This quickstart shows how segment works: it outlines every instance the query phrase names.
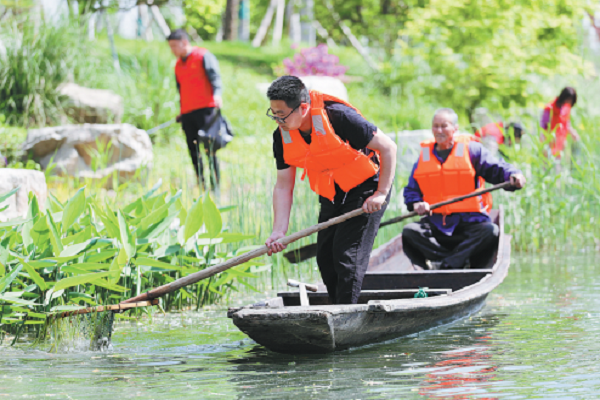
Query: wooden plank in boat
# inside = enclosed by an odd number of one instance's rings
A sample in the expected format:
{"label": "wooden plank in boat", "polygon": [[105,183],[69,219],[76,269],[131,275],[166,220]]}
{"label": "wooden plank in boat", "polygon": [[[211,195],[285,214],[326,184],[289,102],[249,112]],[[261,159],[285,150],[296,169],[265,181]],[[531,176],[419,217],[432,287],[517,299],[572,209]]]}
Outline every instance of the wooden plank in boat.
{"label": "wooden plank in boat", "polygon": [[[413,298],[418,289],[402,289],[398,290],[362,290],[357,304],[365,304],[372,300],[389,300]],[[331,304],[328,295],[327,291],[321,291],[317,292],[309,292],[308,294],[310,305],[326,305]],[[285,306],[300,306],[299,292],[279,292],[278,297],[282,298]],[[438,288],[434,289],[426,289],[425,291],[429,297],[444,295],[451,293],[453,290],[446,288]]]}
{"label": "wooden plank in boat", "polygon": [[455,291],[478,282],[484,277],[492,272],[490,269],[467,269],[463,270],[445,270],[423,271],[417,271],[405,273],[375,272],[366,272],[363,282],[362,290],[383,290],[406,289],[415,289],[420,287],[439,288],[449,288]]}

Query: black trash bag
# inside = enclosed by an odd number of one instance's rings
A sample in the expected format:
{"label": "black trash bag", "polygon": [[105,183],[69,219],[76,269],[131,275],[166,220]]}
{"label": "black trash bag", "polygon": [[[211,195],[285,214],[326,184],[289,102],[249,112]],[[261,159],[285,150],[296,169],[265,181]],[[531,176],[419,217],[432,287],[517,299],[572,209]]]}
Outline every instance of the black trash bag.
{"label": "black trash bag", "polygon": [[220,109],[216,109],[206,129],[198,131],[199,143],[203,143],[205,148],[214,152],[226,146],[233,138],[233,134],[230,126],[228,122],[222,114]]}

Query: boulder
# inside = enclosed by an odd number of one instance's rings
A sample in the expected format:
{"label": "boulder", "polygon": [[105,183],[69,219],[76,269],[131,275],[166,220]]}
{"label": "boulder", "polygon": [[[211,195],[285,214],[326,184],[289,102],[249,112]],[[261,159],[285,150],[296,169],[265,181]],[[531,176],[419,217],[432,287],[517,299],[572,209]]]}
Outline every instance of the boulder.
{"label": "boulder", "polygon": [[[336,78],[325,76],[304,76],[300,78],[309,90],[317,90],[322,92],[339,98],[346,101],[349,101],[348,92],[343,82]],[[259,91],[266,95],[268,89],[271,83],[258,83],[257,87]]]}
{"label": "boulder", "polygon": [[52,175],[67,175],[82,178],[88,178],[101,179],[117,171],[122,181],[133,177],[137,170],[143,167],[151,167],[153,159],[152,146],[149,136],[145,131],[128,124],[83,124],[41,128],[29,130],[26,141],[23,145],[23,151],[29,155],[45,169],[49,167],[50,161],[54,164]]}
{"label": "boulder", "polygon": [[418,159],[420,152],[420,143],[426,140],[433,139],[433,135],[431,129],[420,129],[422,130],[402,131],[388,135],[396,142],[398,147],[397,152],[397,168],[400,173],[406,171],[410,173],[414,164]]}
{"label": "boulder", "polygon": [[[398,147],[397,152],[397,168],[399,173],[410,173],[415,163],[418,159],[420,152],[420,143],[423,141],[433,139],[433,134],[431,129],[420,129],[422,130],[402,131],[396,133],[388,134],[389,137],[396,142]],[[468,132],[460,131],[456,134],[465,135],[470,135]]]}
{"label": "boulder", "polygon": [[0,203],[0,210],[8,205],[8,208],[0,213],[0,222],[4,222],[11,219],[27,216],[29,192],[33,192],[37,198],[39,206],[43,209],[47,196],[47,188],[44,173],[34,170],[1,168],[0,171],[0,195],[7,193],[15,188],[19,187],[17,192],[2,203]]}
{"label": "boulder", "polygon": [[63,106],[68,116],[78,123],[120,123],[124,110],[122,97],[109,90],[94,89],[83,87],[73,83],[66,83],[59,86],[59,91],[66,99]]}
{"label": "boulder", "polygon": [[346,101],[349,101],[348,93],[346,88],[343,82],[339,79],[331,77],[325,76],[304,76],[300,78],[306,86],[308,90],[317,90],[323,93],[331,95],[339,98]]}

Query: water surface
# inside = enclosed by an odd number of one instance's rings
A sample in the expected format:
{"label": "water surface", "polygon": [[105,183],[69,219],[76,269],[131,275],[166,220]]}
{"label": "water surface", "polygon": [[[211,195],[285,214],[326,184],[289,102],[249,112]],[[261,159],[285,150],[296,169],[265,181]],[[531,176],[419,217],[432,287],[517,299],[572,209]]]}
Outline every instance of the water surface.
{"label": "water surface", "polygon": [[388,342],[326,355],[289,356],[270,352],[257,345],[236,329],[222,310],[177,314],[154,318],[153,323],[120,323],[113,337],[113,348],[105,353],[80,352],[65,354],[53,354],[27,349],[0,348],[0,398],[113,399],[129,398],[160,399],[195,398],[220,399],[284,399],[288,398],[367,399],[522,399],[526,398],[581,399],[600,398],[600,345],[598,339],[600,327],[600,266],[596,265],[595,254],[549,256],[514,256],[509,275],[503,284],[489,296],[486,306],[479,312],[463,320],[416,335]]}

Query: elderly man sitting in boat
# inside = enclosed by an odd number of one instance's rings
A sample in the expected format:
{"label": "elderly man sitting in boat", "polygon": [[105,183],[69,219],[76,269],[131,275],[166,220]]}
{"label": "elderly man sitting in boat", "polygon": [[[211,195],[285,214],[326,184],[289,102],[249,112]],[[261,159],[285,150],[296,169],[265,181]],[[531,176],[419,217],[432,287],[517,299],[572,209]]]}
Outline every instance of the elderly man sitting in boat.
{"label": "elderly man sitting in boat", "polygon": [[438,109],[433,117],[432,128],[435,139],[421,143],[421,153],[413,169],[407,185],[404,190],[404,198],[409,211],[415,210],[418,214],[425,217],[418,222],[408,224],[404,227],[402,237],[404,253],[408,256],[414,266],[424,269],[456,269],[468,267],[475,268],[484,268],[488,263],[498,240],[499,232],[498,226],[493,224],[488,214],[492,204],[490,193],[485,194],[431,210],[430,205],[468,194],[484,186],[485,181],[496,185],[510,180],[512,186],[510,190],[521,189],[525,183],[525,178],[517,168],[496,158],[478,142],[472,140],[472,136],[458,134],[458,116],[451,108]]}

